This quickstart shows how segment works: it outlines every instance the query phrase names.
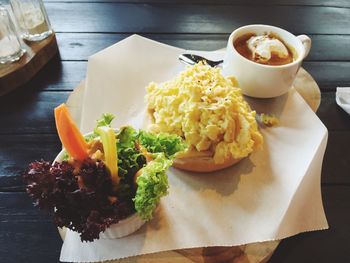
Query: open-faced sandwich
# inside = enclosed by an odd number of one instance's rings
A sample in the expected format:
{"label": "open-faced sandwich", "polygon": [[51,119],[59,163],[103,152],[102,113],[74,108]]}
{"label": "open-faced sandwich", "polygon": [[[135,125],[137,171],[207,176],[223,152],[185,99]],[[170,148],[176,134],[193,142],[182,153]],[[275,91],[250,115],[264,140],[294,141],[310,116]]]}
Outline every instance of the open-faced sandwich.
{"label": "open-faced sandwich", "polygon": [[189,147],[187,151],[176,156],[173,166],[178,168],[191,171],[206,172],[218,170],[231,166],[261,147],[263,143],[263,138],[260,132],[255,118],[256,114],[244,99],[240,90],[234,78],[225,78],[221,73],[219,68],[213,68],[203,63],[199,63],[193,66],[188,66],[187,69],[171,80],[160,84],[152,83],[148,84],[146,98],[150,117],[152,123],[149,128],[152,132],[164,132],[181,136],[186,142]]}
{"label": "open-faced sandwich", "polygon": [[59,136],[64,148],[53,163],[42,161],[32,162],[24,175],[24,179],[27,184],[27,191],[33,199],[36,206],[54,211],[54,222],[60,227],[66,227],[79,233],[82,241],[91,241],[99,238],[100,234],[108,230],[113,230],[107,237],[121,237],[137,230],[146,221],[152,218],[153,213],[162,196],[166,195],[168,190],[168,183],[166,171],[172,163],[175,154],[186,148],[180,136],[164,134],[154,134],[140,130],[138,131],[128,125],[116,130],[110,127],[114,116],[105,113],[98,122],[94,131],[84,136],[80,132],[69,113],[67,107],[63,104],[55,108],[55,119]]}

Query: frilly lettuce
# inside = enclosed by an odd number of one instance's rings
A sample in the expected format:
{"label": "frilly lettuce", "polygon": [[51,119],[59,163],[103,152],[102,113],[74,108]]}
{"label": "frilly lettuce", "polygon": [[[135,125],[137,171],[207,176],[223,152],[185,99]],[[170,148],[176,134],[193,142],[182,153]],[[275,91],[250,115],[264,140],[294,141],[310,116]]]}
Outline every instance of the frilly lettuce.
{"label": "frilly lettuce", "polygon": [[[169,185],[167,176],[165,172],[172,165],[172,160],[177,152],[185,150],[186,146],[180,136],[161,133],[162,134],[155,134],[141,130],[137,131],[132,126],[125,126],[120,128],[116,135],[117,140],[118,172],[120,179],[118,194],[118,198],[123,199],[127,199],[132,198],[137,213],[145,220],[151,219],[154,210],[159,202],[161,197],[167,194]],[[114,116],[110,114],[104,114],[100,120],[98,120],[94,135],[98,135],[97,131],[103,126],[109,127]],[[136,148],[136,144],[140,144],[146,148],[148,152],[153,155],[153,160],[147,163],[144,155]],[[141,175],[136,178],[136,185],[134,185],[134,175],[142,168]]]}
{"label": "frilly lettuce", "polygon": [[134,200],[135,208],[140,217],[145,220],[151,220],[153,212],[159,202],[161,197],[166,195],[168,192],[168,179],[165,171],[171,166],[172,162],[171,160],[167,159],[163,153],[157,154],[155,159],[148,163],[142,170],[141,175],[137,178],[136,182],[138,186]]}
{"label": "frilly lettuce", "polygon": [[141,130],[139,132],[138,139],[140,143],[141,144],[146,147],[147,150],[152,153],[156,153],[163,152],[167,158],[173,158],[177,152],[178,152],[182,151],[186,149],[186,147],[183,141],[179,136],[172,134],[161,133],[159,134],[155,134]]}
{"label": "frilly lettuce", "polygon": [[[39,207],[50,209],[56,208],[54,216],[56,224],[60,227],[64,226],[80,233],[81,241],[92,241],[98,238],[100,233],[113,224],[136,212],[145,220],[151,219],[154,210],[162,197],[168,193],[168,179],[165,172],[170,166],[175,153],[185,148],[181,138],[176,136],[163,134],[157,135],[142,131],[137,131],[129,126],[123,127],[117,132],[110,127],[114,116],[110,114],[105,114],[98,120],[96,130],[84,139],[90,141],[97,137],[101,140],[105,155],[103,159],[93,162],[89,159],[84,159],[79,170],[70,162],[56,162],[52,164],[44,161],[31,163],[24,175],[27,186],[27,191]],[[113,175],[119,175],[117,187],[112,184]],[[134,179],[137,171],[141,172],[134,183]],[[144,155],[148,155],[152,153],[152,158],[146,159]],[[63,159],[69,159],[68,153]],[[145,147],[149,153],[143,152]],[[75,176],[79,176],[80,184]]]}
{"label": "frilly lettuce", "polygon": [[121,147],[128,148],[135,148],[135,142],[137,138],[138,134],[138,133],[133,127],[129,126],[124,126],[120,128],[120,129],[117,136],[118,138],[118,142]]}
{"label": "frilly lettuce", "polygon": [[134,197],[136,188],[133,192],[129,190],[134,188],[134,176],[138,170],[139,170],[146,164],[146,160],[144,156],[135,148],[135,134],[137,133],[133,128],[129,126],[125,126],[120,129],[117,134],[117,150],[119,159],[118,162],[119,171],[119,175],[122,179],[122,184],[129,186],[121,189],[121,196],[129,196],[130,198]]}
{"label": "frilly lettuce", "polygon": [[101,118],[97,120],[97,127],[99,127],[106,126],[111,127],[111,123],[115,117],[113,114],[109,113],[106,113],[102,114]]}

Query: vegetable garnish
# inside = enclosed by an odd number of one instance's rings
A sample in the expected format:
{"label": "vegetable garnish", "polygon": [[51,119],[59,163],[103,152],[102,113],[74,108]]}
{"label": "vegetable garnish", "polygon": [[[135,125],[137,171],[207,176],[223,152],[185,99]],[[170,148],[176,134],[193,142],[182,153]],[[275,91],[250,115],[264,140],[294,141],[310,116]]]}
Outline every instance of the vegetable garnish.
{"label": "vegetable garnish", "polygon": [[[40,208],[50,211],[54,210],[53,221],[59,227],[66,227],[79,233],[82,241],[92,241],[99,238],[99,234],[104,231],[111,225],[127,217],[135,212],[134,206],[132,200],[124,199],[120,199],[116,202],[111,202],[109,197],[116,195],[113,189],[113,185],[108,171],[103,162],[93,162],[88,159],[81,163],[81,167],[78,174],[74,174],[75,167],[71,164],[65,161],[61,163],[57,162],[52,165],[48,162],[43,161],[31,163],[27,171],[24,175],[24,179],[27,184],[27,192],[34,201],[34,205]],[[78,184],[78,178],[81,178],[84,187],[80,188]]]}
{"label": "vegetable garnish", "polygon": [[165,158],[164,154],[158,154],[154,160],[150,161],[148,165],[143,168],[141,175],[137,177],[136,182],[138,186],[135,197],[133,200],[135,202],[135,206],[136,210],[141,216],[144,220],[148,220],[152,218],[152,214],[155,208],[161,197],[166,195],[168,190],[168,180],[167,176],[165,172],[171,165],[172,161],[166,158]]}
{"label": "vegetable garnish", "polygon": [[117,154],[116,141],[116,137],[115,133],[113,129],[107,126],[102,126],[104,127],[98,127],[96,130],[97,132],[100,136],[103,146],[104,153],[105,159],[105,163],[110,172],[114,186],[118,186],[120,179],[118,175],[118,161]]}
{"label": "vegetable garnish", "polygon": [[164,133],[156,134],[144,131],[141,130],[138,137],[141,144],[144,145],[149,152],[164,152],[167,158],[173,158],[177,152],[184,151],[186,147],[183,143],[181,143],[182,139],[178,136],[173,134],[172,135]]}
{"label": "vegetable garnish", "polygon": [[61,142],[68,153],[71,156],[78,161],[82,161],[88,157],[87,148],[88,150],[87,144],[83,136],[76,125],[69,112],[65,104],[62,104],[54,109],[56,126]]}
{"label": "vegetable garnish", "polygon": [[101,118],[97,120],[97,127],[99,127],[106,126],[111,127],[111,123],[115,117],[113,114],[109,113],[106,113],[102,114]]}
{"label": "vegetable garnish", "polygon": [[270,127],[275,126],[279,124],[279,119],[273,114],[269,114],[261,113],[256,115],[256,118],[258,121],[266,126]]}
{"label": "vegetable garnish", "polygon": [[34,205],[54,212],[54,222],[60,227],[66,227],[79,233],[82,241],[92,241],[99,238],[100,233],[104,231],[110,226],[136,213],[144,220],[150,220],[162,196],[166,195],[168,191],[168,183],[166,171],[171,165],[176,153],[186,148],[181,138],[177,136],[164,134],[153,134],[142,130],[138,131],[129,126],[125,126],[116,131],[110,126],[114,116],[110,114],[103,114],[92,134],[83,137],[69,114],[67,107],[63,104],[55,109],[57,128],[65,150],[62,159],[52,164],[45,161],[37,161],[30,164],[23,177],[27,185],[27,192],[34,201]]}

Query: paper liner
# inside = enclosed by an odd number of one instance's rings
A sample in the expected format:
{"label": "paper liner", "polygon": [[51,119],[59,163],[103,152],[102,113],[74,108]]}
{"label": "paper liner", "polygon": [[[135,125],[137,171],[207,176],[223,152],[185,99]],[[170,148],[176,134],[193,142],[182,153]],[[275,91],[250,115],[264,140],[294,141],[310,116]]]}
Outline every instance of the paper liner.
{"label": "paper liner", "polygon": [[350,114],[350,87],[337,87],[336,96],[336,102],[343,110],[349,114]]}

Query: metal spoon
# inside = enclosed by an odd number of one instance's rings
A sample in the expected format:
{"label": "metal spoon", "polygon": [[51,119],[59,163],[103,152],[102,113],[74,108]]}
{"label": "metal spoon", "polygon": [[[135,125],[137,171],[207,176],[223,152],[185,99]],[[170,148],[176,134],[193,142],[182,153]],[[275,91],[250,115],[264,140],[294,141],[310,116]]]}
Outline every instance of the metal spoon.
{"label": "metal spoon", "polygon": [[215,61],[210,60],[198,55],[190,54],[181,54],[178,59],[182,62],[189,65],[193,65],[201,61],[203,61],[207,64],[212,67],[215,67],[223,63],[223,60]]}

